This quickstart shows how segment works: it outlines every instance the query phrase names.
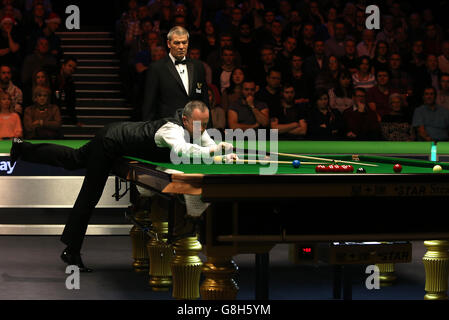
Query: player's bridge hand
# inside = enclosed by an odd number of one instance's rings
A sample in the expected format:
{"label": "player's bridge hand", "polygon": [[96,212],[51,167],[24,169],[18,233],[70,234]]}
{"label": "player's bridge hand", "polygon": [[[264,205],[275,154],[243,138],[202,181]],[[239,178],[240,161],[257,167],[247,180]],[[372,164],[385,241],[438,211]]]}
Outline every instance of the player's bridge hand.
{"label": "player's bridge hand", "polygon": [[229,143],[225,142],[221,142],[219,143],[210,150],[214,153],[217,153],[221,151],[229,152],[233,150],[233,145]]}
{"label": "player's bridge hand", "polygon": [[228,163],[232,163],[240,159],[238,157],[236,154],[232,153],[231,154],[227,154],[225,157],[225,162]]}

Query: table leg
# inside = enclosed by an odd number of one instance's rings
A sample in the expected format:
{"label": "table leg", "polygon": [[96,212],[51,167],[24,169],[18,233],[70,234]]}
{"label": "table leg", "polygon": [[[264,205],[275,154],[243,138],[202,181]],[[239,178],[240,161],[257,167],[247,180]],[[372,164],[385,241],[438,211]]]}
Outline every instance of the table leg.
{"label": "table leg", "polygon": [[424,299],[429,300],[444,300],[448,299],[447,291],[448,289],[449,263],[449,241],[445,240],[434,240],[430,241],[425,241],[424,244],[427,248],[427,251],[423,258],[423,262],[426,274],[425,294]]}
{"label": "table leg", "polygon": [[200,295],[199,292],[199,285],[202,268],[203,263],[197,254],[203,249],[197,237],[187,237],[176,241],[173,246],[174,246],[175,255],[172,260],[171,265],[173,280],[173,291],[172,295],[175,299],[188,300],[198,299]]}
{"label": "table leg", "polygon": [[167,242],[168,222],[163,222],[160,221],[152,223],[153,229],[158,239],[153,238],[147,243],[148,254],[150,258],[149,273],[149,283],[153,291],[167,291],[172,284],[172,276],[170,264],[173,257],[173,247]]}
{"label": "table leg", "polygon": [[261,254],[256,254],[256,300],[269,300],[269,253],[263,253]]}
{"label": "table leg", "polygon": [[[147,271],[149,267],[149,258],[147,248],[147,242],[149,241],[149,237],[147,233],[143,232],[139,227],[135,226],[130,230],[130,236],[132,243],[132,256],[134,260],[133,267],[136,272],[140,272]],[[144,210],[140,210],[135,213],[134,218],[142,225],[149,227],[151,223],[149,219],[149,215],[148,211]],[[131,209],[135,211],[135,208]]]}
{"label": "table leg", "polygon": [[202,300],[235,300],[239,289],[235,280],[234,277],[238,270],[237,266],[231,257],[216,257],[208,256],[207,261],[204,265],[203,272],[205,279],[202,284],[200,289]]}
{"label": "table leg", "polygon": [[390,286],[396,281],[397,277],[395,274],[395,264],[393,263],[386,263],[384,264],[376,264],[376,265],[379,269],[379,278],[380,286],[383,287]]}

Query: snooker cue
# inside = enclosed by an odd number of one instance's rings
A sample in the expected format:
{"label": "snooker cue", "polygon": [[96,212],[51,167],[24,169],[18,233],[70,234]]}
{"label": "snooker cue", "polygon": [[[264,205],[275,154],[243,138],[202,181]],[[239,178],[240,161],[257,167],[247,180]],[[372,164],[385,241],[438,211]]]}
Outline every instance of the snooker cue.
{"label": "snooker cue", "polygon": [[[233,163],[239,163],[237,162],[248,163],[258,163],[262,162],[267,163],[286,164],[292,165],[292,161],[282,161],[253,159],[240,159],[236,160],[232,160]],[[319,162],[301,162],[300,165],[323,165],[327,163]],[[218,162],[221,163],[226,159],[222,156],[218,156],[214,158],[214,162]]]}
{"label": "snooker cue", "polygon": [[336,162],[347,163],[351,164],[369,166],[374,167],[378,167],[378,165],[370,164],[359,162],[348,161],[342,160],[338,160],[323,158],[308,156],[294,154],[282,153],[278,153],[272,152],[272,153],[277,155],[284,156],[299,158],[313,160],[321,161]]}

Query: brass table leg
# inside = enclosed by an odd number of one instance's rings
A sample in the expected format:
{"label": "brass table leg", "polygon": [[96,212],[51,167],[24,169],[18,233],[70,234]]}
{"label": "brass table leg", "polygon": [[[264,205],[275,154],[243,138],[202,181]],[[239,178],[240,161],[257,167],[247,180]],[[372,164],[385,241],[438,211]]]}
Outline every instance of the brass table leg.
{"label": "brass table leg", "polygon": [[423,262],[426,274],[425,294],[424,299],[429,300],[444,300],[448,299],[447,291],[448,289],[449,261],[449,255],[448,251],[449,247],[449,241],[443,240],[433,240],[431,241],[425,241],[424,244],[427,248],[427,251],[423,258]]}
{"label": "brass table leg", "polygon": [[232,259],[232,257],[208,257],[207,261],[204,265],[203,272],[205,279],[201,286],[200,290],[202,299],[207,300],[235,300],[239,289],[235,280],[234,277],[238,270],[237,266]]}
{"label": "brass table leg", "polygon": [[376,264],[376,266],[378,266],[380,273],[379,278],[380,282],[380,286],[383,287],[390,286],[396,281],[397,277],[395,274],[395,264],[393,263],[386,263],[384,264]]}
{"label": "brass table leg", "polygon": [[153,291],[167,291],[172,284],[172,275],[170,265],[173,255],[173,249],[171,245],[167,243],[168,222],[161,222],[159,221],[152,224],[154,232],[158,235],[158,239],[152,239],[147,243],[148,253],[150,258],[149,277],[150,275],[149,283]]}
{"label": "brass table leg", "polygon": [[198,299],[200,295],[199,292],[199,285],[203,262],[198,256],[198,253],[203,249],[197,237],[186,237],[175,242],[173,246],[174,247],[175,255],[172,260],[171,267],[173,279],[173,289],[172,296],[176,299],[189,300]]}
{"label": "brass table leg", "polygon": [[[134,270],[137,272],[147,271],[149,266],[149,258],[147,250],[147,242],[149,241],[149,237],[146,233],[142,231],[135,225],[130,231],[130,235],[132,243],[132,256],[134,260],[133,265]],[[146,226],[150,226],[151,222],[149,219],[149,212],[144,210],[137,212],[135,216],[136,221]]]}

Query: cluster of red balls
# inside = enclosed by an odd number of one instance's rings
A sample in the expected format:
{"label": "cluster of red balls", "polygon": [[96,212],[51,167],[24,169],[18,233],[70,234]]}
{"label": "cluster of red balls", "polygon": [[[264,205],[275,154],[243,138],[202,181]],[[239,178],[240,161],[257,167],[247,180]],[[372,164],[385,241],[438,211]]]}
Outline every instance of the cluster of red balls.
{"label": "cluster of red balls", "polygon": [[316,166],[315,171],[318,173],[350,173],[354,172],[354,167],[351,165],[344,165],[332,164],[327,166],[325,165],[320,165]]}

